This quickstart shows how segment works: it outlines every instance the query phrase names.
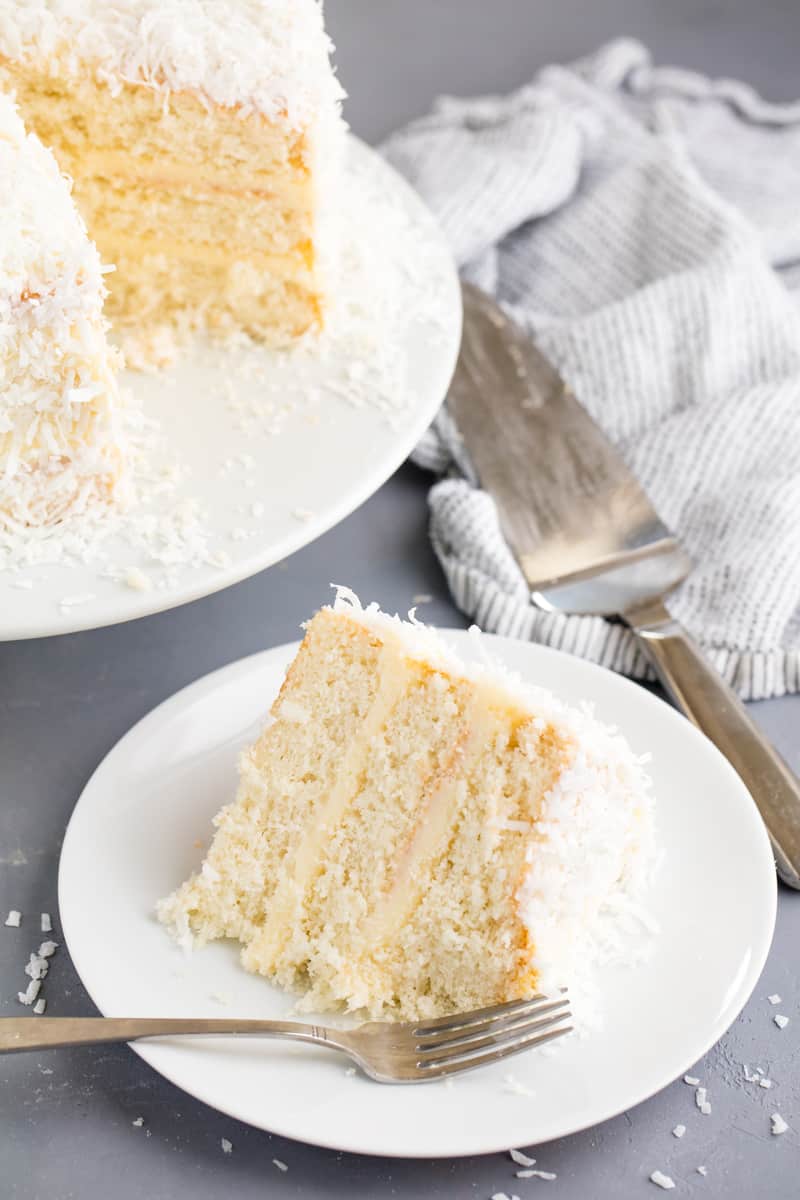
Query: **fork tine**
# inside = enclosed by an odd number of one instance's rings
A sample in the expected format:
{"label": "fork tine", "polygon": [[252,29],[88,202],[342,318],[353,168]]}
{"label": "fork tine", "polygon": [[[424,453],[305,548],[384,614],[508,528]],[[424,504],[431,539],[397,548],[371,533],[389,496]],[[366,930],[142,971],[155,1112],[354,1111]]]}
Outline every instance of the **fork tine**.
{"label": "fork tine", "polygon": [[417,1050],[426,1052],[441,1048],[464,1046],[484,1035],[524,1030],[534,1021],[554,1013],[559,1013],[557,1020],[569,1016],[568,1010],[569,1002],[568,998],[561,999],[528,1007],[522,1011],[517,1011],[453,1030],[434,1030],[419,1039]]}
{"label": "fork tine", "polygon": [[500,1061],[511,1056],[559,1038],[573,1031],[573,1026],[566,1026],[538,1034],[519,1041],[515,1041],[484,1054],[474,1056],[440,1060],[429,1063],[417,1063],[418,1078],[438,1078],[461,1073]]}
{"label": "fork tine", "polygon": [[571,1019],[570,1011],[566,1011],[516,1024],[493,1033],[467,1040],[459,1038],[453,1044],[442,1042],[430,1049],[418,1047],[418,1065],[433,1065],[468,1058],[489,1047],[501,1048],[515,1045],[538,1033]]}
{"label": "fork tine", "polygon": [[[424,1036],[431,1033],[461,1029],[499,1017],[510,1016],[527,1010],[552,998],[540,993],[526,999],[502,1003],[463,1013],[452,1014],[444,1017],[424,1020],[406,1027],[413,1036]],[[566,989],[562,990],[566,995]]]}

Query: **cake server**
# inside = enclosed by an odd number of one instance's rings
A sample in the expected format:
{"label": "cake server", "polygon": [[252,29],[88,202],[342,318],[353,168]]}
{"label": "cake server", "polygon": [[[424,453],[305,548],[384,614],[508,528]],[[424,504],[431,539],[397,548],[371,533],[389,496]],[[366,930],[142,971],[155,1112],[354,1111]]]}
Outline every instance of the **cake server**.
{"label": "cake server", "polygon": [[482,487],[494,497],[503,531],[531,590],[533,604],[550,611],[619,617],[633,630],[673,702],[726,756],[750,791],[770,835],[780,878],[800,890],[800,783],[751,719],[745,707],[666,608],[665,598],[683,582],[693,567],[691,559],[661,519],[619,455],[528,336],[484,292],[464,284],[464,341],[447,401]]}

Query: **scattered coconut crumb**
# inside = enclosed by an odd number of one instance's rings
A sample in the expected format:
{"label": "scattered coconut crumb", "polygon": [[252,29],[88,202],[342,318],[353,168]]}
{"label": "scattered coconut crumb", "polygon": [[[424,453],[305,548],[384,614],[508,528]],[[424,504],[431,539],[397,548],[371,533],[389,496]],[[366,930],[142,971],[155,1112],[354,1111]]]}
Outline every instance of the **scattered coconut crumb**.
{"label": "scattered coconut crumb", "polygon": [[530,1157],[524,1153],[516,1149],[511,1149],[509,1152],[511,1158],[513,1162],[522,1167],[530,1168],[536,1165],[536,1159]]}
{"label": "scattered coconut crumb", "polygon": [[58,947],[58,943],[48,940],[41,943],[38,953],[41,958],[50,958],[55,952]]}
{"label": "scattered coconut crumb", "polygon": [[691,1086],[697,1086],[700,1082],[699,1078],[686,1074],[683,1078],[683,1081],[687,1084]]}
{"label": "scattered coconut crumb", "polygon": [[553,1172],[549,1172],[537,1169],[529,1171],[531,1176],[547,1181],[552,1181],[557,1178],[557,1174]]}
{"label": "scattered coconut crumb", "polygon": [[43,998],[39,998],[33,1006],[33,1010],[36,1015],[43,1015],[46,1009],[46,1000]]}
{"label": "scattered coconut crumb", "polygon": [[774,1136],[779,1136],[783,1134],[788,1130],[789,1126],[780,1114],[776,1112],[772,1114],[770,1118],[771,1124],[771,1134]]}
{"label": "scattered coconut crumb", "polygon": [[704,1087],[697,1087],[695,1095],[695,1102],[697,1107],[703,1115],[709,1115],[712,1111],[710,1103],[707,1098],[707,1089]]}
{"label": "scattered coconut crumb", "polygon": [[776,993],[768,996],[768,1000],[771,1005],[776,1005],[781,1003],[781,996]]}
{"label": "scattered coconut crumb", "polygon": [[768,1078],[764,1077],[759,1079],[758,1083],[761,1088],[768,1089],[772,1087],[772,1081]]}
{"label": "scattered coconut crumb", "polygon": [[773,1018],[774,1023],[778,1028],[783,1029],[789,1024],[789,1018],[782,1014],[776,1014]]}
{"label": "scattered coconut crumb", "polygon": [[21,912],[18,910],[11,909],[8,914],[5,921],[5,926],[15,928],[19,928],[21,923]]}
{"label": "scattered coconut crumb", "polygon": [[59,602],[59,607],[63,610],[65,610],[87,604],[96,598],[94,593],[87,592],[73,595],[62,596]]}
{"label": "scattered coconut crumb", "polygon": [[679,1139],[683,1137],[686,1131],[686,1126],[682,1124],[678,1124],[673,1128],[672,1133],[674,1137]]}
{"label": "scattered coconut crumb", "polygon": [[32,977],[25,992],[18,992],[18,999],[21,1004],[28,1006],[32,1005],[37,998],[41,987],[41,979]]}
{"label": "scattered coconut crumb", "polygon": [[503,1077],[504,1086],[503,1090],[512,1094],[524,1097],[532,1097],[536,1094],[525,1085],[520,1082],[512,1075],[508,1074]]}
{"label": "scattered coconut crumb", "polygon": [[221,1147],[224,1154],[229,1155],[231,1154],[233,1149],[233,1145],[231,1141],[223,1137],[221,1140]]}
{"label": "scattered coconut crumb", "polygon": [[659,1170],[654,1170],[649,1177],[650,1181],[664,1190],[669,1190],[674,1189],[675,1183],[673,1179]]}
{"label": "scattered coconut crumb", "polygon": [[144,1120],[143,1116],[139,1116],[132,1120],[132,1124],[134,1127],[141,1128],[144,1124]]}
{"label": "scattered coconut crumb", "polygon": [[701,1165],[696,1168],[696,1172],[702,1176],[706,1177],[707,1173],[707,1166]]}
{"label": "scattered coconut crumb", "polygon": [[151,590],[153,585],[151,577],[139,568],[135,567],[131,567],[126,570],[124,577],[125,584],[131,589],[142,592]]}
{"label": "scattered coconut crumb", "polygon": [[282,1172],[287,1172],[289,1168],[287,1164],[281,1160],[274,1158],[271,1160],[278,1170]]}
{"label": "scattered coconut crumb", "polygon": [[42,933],[48,933],[52,931],[52,925],[50,913],[44,912],[41,915],[40,927]]}

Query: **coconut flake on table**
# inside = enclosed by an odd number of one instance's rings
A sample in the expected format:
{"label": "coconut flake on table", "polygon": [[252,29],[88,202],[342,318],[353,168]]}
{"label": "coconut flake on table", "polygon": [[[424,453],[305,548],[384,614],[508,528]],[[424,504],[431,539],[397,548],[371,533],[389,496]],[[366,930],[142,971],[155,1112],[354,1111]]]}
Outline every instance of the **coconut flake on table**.
{"label": "coconut flake on table", "polygon": [[18,999],[21,1004],[28,1006],[32,1005],[37,998],[41,987],[41,980],[33,977],[27,987],[25,992],[18,992]]}
{"label": "coconut flake on table", "polygon": [[233,1147],[233,1143],[228,1139],[222,1136],[221,1141],[221,1147],[224,1154],[228,1155],[232,1153]]}
{"label": "coconut flake on table", "polygon": [[686,1131],[686,1126],[682,1124],[678,1124],[673,1128],[672,1133],[674,1137],[679,1139],[683,1137]]}
{"label": "coconut flake on table", "polygon": [[48,933],[52,931],[52,922],[50,913],[46,912],[42,912],[40,918],[40,928],[42,933]]}
{"label": "coconut flake on table", "polygon": [[517,1149],[510,1149],[509,1154],[513,1162],[522,1167],[528,1168],[535,1167],[536,1159],[529,1156]]}
{"label": "coconut flake on table", "polygon": [[697,1173],[704,1177],[707,1175],[707,1166],[701,1165],[696,1168]]}
{"label": "coconut flake on table", "polygon": [[4,923],[6,927],[15,928],[19,928],[21,923],[22,915],[20,910],[12,909],[9,912]]}
{"label": "coconut flake on table", "polygon": [[673,1179],[659,1170],[654,1170],[649,1177],[652,1183],[664,1190],[670,1190],[675,1188],[675,1183]]}
{"label": "coconut flake on table", "polygon": [[143,1116],[139,1116],[135,1118],[131,1122],[134,1127],[141,1128],[144,1124],[144,1120]]}
{"label": "coconut flake on table", "polygon": [[687,1074],[683,1076],[683,1080],[686,1084],[691,1086],[696,1087],[700,1082],[699,1078]]}
{"label": "coconut flake on table", "polygon": [[45,1011],[46,1007],[46,1000],[43,998],[38,998],[33,1007],[33,1012],[37,1015],[43,1015]]}
{"label": "coconut flake on table", "polygon": [[784,1029],[789,1023],[789,1018],[782,1014],[776,1014],[773,1018],[774,1024],[780,1029]]}
{"label": "coconut flake on table", "polygon": [[285,1173],[289,1169],[287,1164],[281,1160],[274,1158],[271,1160],[278,1170]]}
{"label": "coconut flake on table", "polygon": [[711,1105],[707,1098],[707,1089],[701,1086],[696,1088],[695,1097],[695,1102],[696,1106],[703,1115],[709,1115],[712,1110]]}
{"label": "coconut flake on table", "polygon": [[770,1116],[771,1127],[770,1131],[773,1136],[779,1136],[785,1133],[789,1128],[788,1124],[780,1114],[776,1112]]}
{"label": "coconut flake on table", "polygon": [[772,1005],[776,1005],[781,1003],[781,996],[776,993],[768,996],[768,1002]]}

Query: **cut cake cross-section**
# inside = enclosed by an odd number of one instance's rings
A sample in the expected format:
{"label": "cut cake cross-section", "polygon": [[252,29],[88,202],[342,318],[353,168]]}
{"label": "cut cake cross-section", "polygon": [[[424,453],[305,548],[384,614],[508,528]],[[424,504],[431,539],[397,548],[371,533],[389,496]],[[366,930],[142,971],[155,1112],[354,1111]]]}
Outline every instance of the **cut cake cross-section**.
{"label": "cut cake cross-section", "polygon": [[187,944],[225,937],[240,940],[244,967],[306,994],[302,1007],[319,1010],[343,1007],[385,1017],[418,1017],[478,1007],[572,984],[576,967],[590,956],[603,907],[618,911],[642,888],[652,864],[653,822],[647,777],[626,742],[587,713],[568,708],[544,690],[529,688],[500,669],[463,665],[434,632],[362,606],[342,588],[334,605],[315,615],[272,709],[271,724],[242,758],[238,796],[216,818],[217,832],[201,870],[158,906],[159,916]]}
{"label": "cut cake cross-section", "polygon": [[0,528],[10,537],[27,527],[52,524],[68,516],[124,502],[128,493],[124,442],[120,427],[116,374],[120,355],[107,344],[103,313],[104,275],[100,259],[72,202],[69,181],[62,176],[53,157],[33,134],[27,134],[10,98],[0,95]]}
{"label": "cut cake cross-section", "polygon": [[0,84],[15,91],[22,115],[74,181],[76,202],[105,260],[115,264],[108,310],[117,327],[131,324],[139,332],[170,326],[241,331],[274,345],[285,344],[323,323],[326,268],[335,243],[336,179],[343,142],[339,88],[329,58],[330,49],[318,0],[0,0]]}

